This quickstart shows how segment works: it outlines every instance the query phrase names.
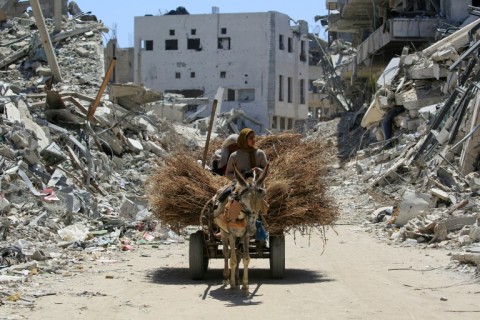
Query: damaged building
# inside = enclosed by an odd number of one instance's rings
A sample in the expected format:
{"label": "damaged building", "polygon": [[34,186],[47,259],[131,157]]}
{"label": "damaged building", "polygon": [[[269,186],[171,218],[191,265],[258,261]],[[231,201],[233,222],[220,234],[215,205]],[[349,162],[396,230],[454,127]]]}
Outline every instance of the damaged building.
{"label": "damaged building", "polygon": [[[85,230],[88,223],[92,231],[100,225],[111,231],[126,223],[135,225],[136,216],[141,212],[142,220],[149,217],[142,187],[154,165],[169,153],[168,149],[199,148],[196,130],[183,127],[182,135],[177,133],[173,124],[160,119],[152,112],[144,111],[141,107],[151,102],[163,99],[163,94],[134,84],[109,84],[108,80],[115,65],[115,60],[109,61],[108,68],[104,68],[104,48],[102,38],[107,29],[96,17],[81,11],[72,0],[65,14],[60,10],[68,1],[56,1],[51,12],[41,5],[52,1],[31,0],[32,11],[15,10],[15,5],[23,2],[7,1],[0,2],[2,11],[7,13],[7,19],[0,24],[0,174],[1,181],[0,210],[1,270],[3,275],[11,264],[28,261],[33,265],[29,257],[42,247],[48,254],[57,250],[57,240],[63,239],[70,243],[72,232],[63,233],[62,229]],[[113,233],[105,238],[106,242],[115,241]],[[37,252],[39,259],[46,256]]]}
{"label": "damaged building", "polygon": [[[198,151],[205,142],[205,133],[186,125],[180,126],[175,122],[189,122],[209,109],[218,86],[225,86],[224,105],[231,109],[217,118],[219,125],[235,131],[237,121],[257,128],[287,130],[298,121],[309,120],[307,109],[314,119],[329,120],[344,111],[353,111],[355,106],[342,89],[340,70],[325,58],[330,51],[326,43],[305,34],[302,24],[291,26],[286,16],[278,13],[240,14],[238,18],[255,17],[268,29],[274,20],[278,27],[250,51],[237,48],[237,38],[243,38],[248,49],[250,36],[238,34],[238,23],[227,24],[226,19],[235,21],[232,16],[200,15],[226,22],[221,28],[208,29],[199,17],[170,13],[171,26],[163,29],[168,35],[144,34],[135,40],[140,58],[127,48],[123,56],[114,45],[104,52],[102,38],[107,29],[95,17],[83,12],[69,1],[68,12],[59,19],[41,19],[19,10],[0,24],[0,241],[0,277],[2,281],[2,307],[9,312],[21,307],[34,309],[36,298],[56,294],[46,287],[46,277],[61,282],[82,272],[91,280],[91,259],[109,261],[148,242],[158,252],[165,246],[182,242],[183,238],[154,219],[149,211],[144,185],[157,165],[164,165],[169,155],[183,150]],[[479,118],[479,21],[480,9],[466,7],[469,19],[418,50],[402,45],[373,80],[369,114],[366,107],[360,118],[366,128],[341,127],[343,118],[319,122],[306,138],[322,140],[334,148],[341,137],[353,143],[353,136],[375,137],[375,142],[352,153],[318,153],[332,161],[325,173],[337,175],[329,191],[338,200],[344,211],[368,231],[377,232],[390,244],[422,248],[445,248],[464,273],[466,265],[480,266],[480,231],[479,204],[480,186],[478,145],[480,141]],[[227,58],[232,51],[239,55],[269,53],[270,57],[253,59],[256,63],[243,66]],[[337,56],[355,53],[355,48],[343,42],[337,49]],[[133,73],[133,56],[151,63]],[[210,63],[205,47],[211,47],[210,55],[223,55],[218,66]],[[167,71],[171,73],[168,87],[154,88]],[[17,1],[0,1],[2,12],[10,12]],[[182,35],[186,28],[192,45],[201,44],[201,48],[187,50],[189,43]],[[302,57],[301,41],[309,41],[309,57]],[[177,40],[178,50],[164,50],[168,40]],[[295,107],[300,98],[301,79],[304,83],[305,102]],[[51,40],[50,47],[42,43],[40,27]],[[173,63],[158,60],[157,51],[170,58]],[[255,98],[240,101],[254,87]],[[210,88],[197,86],[197,80],[212,84]],[[217,48],[221,37],[222,46],[230,43],[230,50]],[[352,161],[339,164],[336,155]],[[45,17],[59,12],[42,10]],[[145,24],[160,17],[146,16]],[[403,108],[401,113],[389,113],[398,106]],[[389,124],[391,139],[383,133]],[[137,75],[141,76],[139,84],[132,81]],[[139,314],[146,314],[143,303]],[[187,90],[196,89],[192,97]]]}
{"label": "damaged building", "polygon": [[383,236],[395,243],[427,244],[428,246],[450,248],[464,245],[464,252],[452,255],[452,259],[478,265],[479,218],[478,213],[479,177],[480,163],[479,102],[480,10],[478,1],[391,1],[377,2],[356,0],[348,1],[327,1],[328,16],[316,16],[329,30],[327,58],[322,58],[332,66],[318,82],[339,84],[352,107],[347,126],[343,127],[344,143],[356,141],[353,149],[344,153],[345,158],[353,157],[356,173],[374,199],[391,206],[374,209],[371,218],[372,223],[384,223]]}
{"label": "damaged building", "polygon": [[[309,81],[308,26],[305,21],[293,22],[288,16],[279,12],[220,14],[217,7],[213,9],[211,14],[183,14],[135,17],[134,81],[156,90],[168,93],[179,93],[188,98],[207,97],[213,100],[218,88],[223,86],[224,92],[221,112],[228,112],[234,109],[240,109],[258,122],[261,126],[244,118],[236,118],[244,123],[235,123],[239,127],[251,126],[260,132],[268,130],[288,130],[305,121],[308,116],[308,87]],[[208,109],[200,116],[209,116]]]}
{"label": "damaged building", "polygon": [[400,55],[403,47],[408,46],[411,51],[421,50],[437,39],[454,31],[468,18],[467,5],[479,5],[478,1],[464,0],[458,1],[436,0],[432,1],[428,0],[371,1],[357,0],[325,0],[328,16],[316,16],[325,25],[328,31],[328,41],[333,53],[332,60],[334,68],[338,69],[345,86],[345,94],[352,102],[354,109],[360,108],[365,102],[369,102],[372,94],[376,92],[376,81],[391,59]]}

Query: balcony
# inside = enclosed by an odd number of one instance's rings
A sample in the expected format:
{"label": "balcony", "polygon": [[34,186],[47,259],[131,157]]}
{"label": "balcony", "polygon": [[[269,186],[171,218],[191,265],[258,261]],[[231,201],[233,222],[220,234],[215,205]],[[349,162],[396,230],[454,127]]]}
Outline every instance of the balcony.
{"label": "balcony", "polygon": [[409,42],[415,42],[420,41],[424,42],[433,40],[435,35],[436,30],[441,20],[437,19],[422,18],[420,19],[397,18],[387,21],[387,28],[381,27],[374,32],[362,43],[357,48],[357,65],[362,63],[371,57],[371,55],[387,47],[400,47]]}

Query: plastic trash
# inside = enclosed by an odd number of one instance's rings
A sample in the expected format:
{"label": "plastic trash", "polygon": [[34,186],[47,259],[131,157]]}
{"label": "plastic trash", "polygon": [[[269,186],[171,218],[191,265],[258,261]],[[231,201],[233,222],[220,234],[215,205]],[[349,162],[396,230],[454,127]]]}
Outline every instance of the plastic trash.
{"label": "plastic trash", "polygon": [[59,236],[65,241],[84,241],[89,233],[89,231],[87,227],[81,224],[74,224],[59,230],[58,231]]}
{"label": "plastic trash", "polygon": [[123,245],[122,247],[122,251],[133,251],[134,249],[135,248],[131,245]]}

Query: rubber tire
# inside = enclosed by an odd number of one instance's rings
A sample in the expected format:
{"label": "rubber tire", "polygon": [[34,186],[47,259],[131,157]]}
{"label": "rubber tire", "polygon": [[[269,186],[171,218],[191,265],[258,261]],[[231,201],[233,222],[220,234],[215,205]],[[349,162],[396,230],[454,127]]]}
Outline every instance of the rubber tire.
{"label": "rubber tire", "polygon": [[205,273],[208,269],[209,263],[209,259],[208,257],[204,257],[204,271]]}
{"label": "rubber tire", "polygon": [[277,279],[281,279],[284,277],[285,269],[285,238],[284,234],[279,236],[269,236],[270,256],[270,273],[272,278]]}
{"label": "rubber tire", "polygon": [[[192,280],[200,280],[204,278],[205,268],[204,245],[205,240],[203,231],[200,230],[190,235],[189,248],[189,268],[190,276]],[[207,266],[208,264],[208,257],[207,259]]]}

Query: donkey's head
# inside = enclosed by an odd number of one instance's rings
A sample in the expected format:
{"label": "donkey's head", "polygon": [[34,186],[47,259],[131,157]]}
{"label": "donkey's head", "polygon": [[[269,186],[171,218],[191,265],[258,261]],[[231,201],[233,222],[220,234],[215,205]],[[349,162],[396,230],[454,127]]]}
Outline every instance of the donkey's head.
{"label": "donkey's head", "polygon": [[242,207],[242,211],[247,217],[248,222],[247,227],[247,232],[252,236],[256,230],[255,224],[264,203],[264,199],[266,195],[266,191],[263,187],[263,183],[268,173],[268,169],[269,165],[268,164],[257,179],[254,178],[251,182],[247,182],[235,166],[234,167],[235,176],[238,182],[236,190],[238,201]]}

